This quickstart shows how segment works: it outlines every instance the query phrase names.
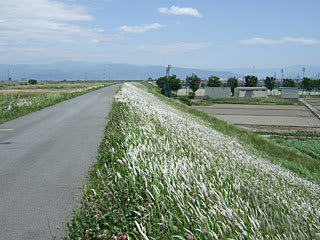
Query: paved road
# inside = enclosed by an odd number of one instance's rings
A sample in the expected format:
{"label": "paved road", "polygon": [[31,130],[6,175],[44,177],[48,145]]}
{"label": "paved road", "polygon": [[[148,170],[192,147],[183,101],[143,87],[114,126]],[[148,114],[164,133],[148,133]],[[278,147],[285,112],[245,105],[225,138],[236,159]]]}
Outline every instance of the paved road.
{"label": "paved road", "polygon": [[307,129],[320,129],[320,121],[313,114],[309,109],[304,106],[284,105],[256,105],[234,104],[216,104],[211,106],[194,106],[198,109],[204,111],[230,123],[237,125],[243,126],[260,127],[258,126],[273,127],[273,126],[280,127],[296,128]]}
{"label": "paved road", "polygon": [[[79,188],[85,183],[86,172],[95,159],[98,146],[103,136],[107,115],[110,109],[112,99],[119,85],[113,85],[64,102],[0,125],[0,240],[22,239],[26,240],[49,239],[53,238],[49,230],[49,225],[53,235],[60,238],[62,224],[70,214],[70,210],[76,205],[74,201],[74,194],[80,192]],[[59,225],[61,230],[56,230]]]}

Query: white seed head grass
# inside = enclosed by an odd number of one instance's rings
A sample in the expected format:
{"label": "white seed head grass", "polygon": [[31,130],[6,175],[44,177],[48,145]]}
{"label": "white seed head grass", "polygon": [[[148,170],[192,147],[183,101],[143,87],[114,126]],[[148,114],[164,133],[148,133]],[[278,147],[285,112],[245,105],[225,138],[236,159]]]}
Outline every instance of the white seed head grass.
{"label": "white seed head grass", "polygon": [[[139,116],[140,122],[139,126],[125,122],[121,123],[123,127],[122,131],[126,138],[123,144],[127,149],[123,162],[131,171],[134,177],[144,176],[147,190],[151,196],[162,200],[163,204],[175,204],[177,213],[187,221],[196,225],[195,229],[189,229],[190,234],[197,229],[208,229],[208,233],[212,236],[224,237],[231,233],[239,238],[280,239],[286,238],[295,239],[307,239],[311,236],[316,238],[320,230],[320,212],[319,203],[320,189],[318,185],[297,176],[292,172],[272,163],[253,153],[245,146],[235,139],[227,136],[209,127],[203,122],[190,114],[182,112],[168,105],[149,92],[141,85],[136,85],[132,83],[125,83],[115,97],[115,101],[126,104],[129,108],[133,115]],[[158,181],[152,181],[152,177]]]}

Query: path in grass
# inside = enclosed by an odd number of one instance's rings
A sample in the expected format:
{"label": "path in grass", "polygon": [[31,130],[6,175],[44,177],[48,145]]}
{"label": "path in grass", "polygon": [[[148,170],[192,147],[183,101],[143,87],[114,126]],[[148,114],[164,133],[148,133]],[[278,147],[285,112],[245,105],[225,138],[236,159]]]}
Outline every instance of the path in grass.
{"label": "path in grass", "polygon": [[82,208],[77,211],[69,227],[69,238],[108,239],[141,239],[219,239],[223,238],[244,239],[319,239],[320,225],[320,211],[318,202],[320,191],[319,185],[310,182],[283,168],[273,164],[261,157],[261,153],[242,144],[237,140],[213,129],[211,125],[200,117],[178,110],[160,100],[141,85],[125,84],[117,95],[115,101],[98,158],[99,162],[91,174],[91,184],[87,188]]}

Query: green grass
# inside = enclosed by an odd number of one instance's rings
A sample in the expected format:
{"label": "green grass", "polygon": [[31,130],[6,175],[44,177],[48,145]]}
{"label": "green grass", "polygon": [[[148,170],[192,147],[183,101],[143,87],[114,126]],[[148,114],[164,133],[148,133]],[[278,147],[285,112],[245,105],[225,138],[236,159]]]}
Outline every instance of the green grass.
{"label": "green grass", "polygon": [[301,140],[297,139],[281,138],[276,138],[272,139],[274,140],[279,144],[295,149],[300,152],[308,155],[315,159],[320,160],[320,140],[316,139],[309,139]]}
{"label": "green grass", "polygon": [[242,98],[234,97],[231,97],[227,98],[213,98],[205,99],[199,102],[193,102],[193,105],[203,105],[222,104],[256,104],[254,105],[261,104],[267,104],[286,105],[301,105],[302,103],[295,101],[282,99],[276,98]]}
{"label": "green grass", "polygon": [[[96,88],[88,89],[84,87],[78,88],[70,88],[57,89],[54,84],[52,88],[48,88],[55,91],[44,93],[0,93],[0,124],[10,120],[12,120],[25,115],[42,109],[72,98],[88,93],[88,92],[102,88],[102,86],[106,86],[110,85],[115,83],[101,83],[101,87]],[[78,89],[82,91],[65,91],[68,90],[76,90]],[[26,91],[30,90],[29,87]],[[13,83],[8,83],[11,85]]]}
{"label": "green grass", "polygon": [[162,95],[157,87],[147,83],[143,84],[154,94],[163,101],[180,110],[191,114],[198,117],[208,124],[212,128],[222,133],[237,139],[245,145],[251,147],[253,151],[257,151],[263,154],[264,157],[272,162],[290,170],[303,177],[313,182],[320,184],[320,161],[317,160],[305,154],[300,153],[293,149],[278,144],[270,139],[265,138],[259,135],[230,124],[204,112],[179,103]]}

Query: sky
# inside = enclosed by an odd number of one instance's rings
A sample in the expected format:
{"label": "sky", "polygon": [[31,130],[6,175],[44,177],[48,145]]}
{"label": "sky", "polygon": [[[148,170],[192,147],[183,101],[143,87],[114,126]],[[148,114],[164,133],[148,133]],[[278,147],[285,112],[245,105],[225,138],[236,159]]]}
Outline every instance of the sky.
{"label": "sky", "polygon": [[168,65],[206,69],[213,69],[256,67],[261,68],[280,67],[294,65],[319,65],[320,49],[320,12],[320,0],[152,0],[0,0],[0,64],[43,64],[69,60],[74,61],[126,63],[141,65]]}

